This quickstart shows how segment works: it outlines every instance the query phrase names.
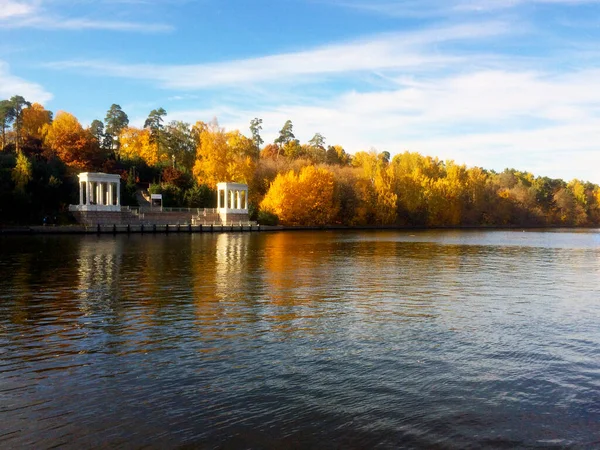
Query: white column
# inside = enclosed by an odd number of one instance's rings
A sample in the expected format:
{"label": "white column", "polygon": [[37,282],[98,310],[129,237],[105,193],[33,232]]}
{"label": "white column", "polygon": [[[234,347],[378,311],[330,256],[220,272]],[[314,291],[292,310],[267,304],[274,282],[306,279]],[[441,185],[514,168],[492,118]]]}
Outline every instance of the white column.
{"label": "white column", "polygon": [[79,205],[83,205],[84,200],[83,199],[84,192],[83,191],[83,182],[81,181],[79,181]]}
{"label": "white column", "polygon": [[117,200],[117,206],[120,206],[120,182],[118,182],[116,183],[117,187],[117,197],[116,202]]}
{"label": "white column", "polygon": [[114,204],[113,201],[113,188],[114,184],[111,182],[109,182],[108,185],[108,199],[107,203],[110,207],[111,206]]}
{"label": "white column", "polygon": [[248,209],[248,190],[246,187],[245,191],[244,202],[243,209],[246,210]]}
{"label": "white column", "polygon": [[229,192],[227,187],[225,187],[224,190],[224,200],[225,202],[224,209],[227,209],[229,205]]}
{"label": "white column", "polygon": [[86,182],[86,204],[89,205],[90,203],[91,196],[90,193],[90,184],[89,180],[87,181]]}
{"label": "white column", "polygon": [[241,197],[240,190],[236,190],[236,208],[234,209],[241,209]]}

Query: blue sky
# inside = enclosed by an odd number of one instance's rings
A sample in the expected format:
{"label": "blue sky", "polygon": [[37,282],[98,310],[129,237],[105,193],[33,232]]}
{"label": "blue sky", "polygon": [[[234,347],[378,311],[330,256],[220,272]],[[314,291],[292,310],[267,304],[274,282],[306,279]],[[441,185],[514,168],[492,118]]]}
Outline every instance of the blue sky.
{"label": "blue sky", "polygon": [[67,0],[0,0],[0,99],[17,93],[54,111],[66,109],[86,124],[103,117],[112,103],[119,103],[135,125],[141,126],[150,109],[165,107],[169,120],[208,121],[215,117],[228,129],[237,128],[246,134],[252,117],[263,118],[265,142],[272,141],[287,118],[293,120],[296,136],[304,142],[320,131],[330,144],[339,144],[351,152],[373,148],[396,153],[408,150],[496,170],[510,167],[568,180],[575,178],[600,182],[600,0]]}

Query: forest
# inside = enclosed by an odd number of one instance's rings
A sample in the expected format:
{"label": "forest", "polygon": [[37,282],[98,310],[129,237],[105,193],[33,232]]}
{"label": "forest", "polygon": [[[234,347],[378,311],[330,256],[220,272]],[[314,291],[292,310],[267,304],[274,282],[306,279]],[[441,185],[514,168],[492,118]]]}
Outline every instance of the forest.
{"label": "forest", "polygon": [[261,137],[262,119],[250,120],[248,136],[237,130],[226,131],[217,121],[189,123],[166,120],[167,113],[162,107],[151,111],[142,128],[131,126],[127,115],[118,104],[111,105],[103,120],[97,119],[85,128],[74,115],[64,111],[53,112],[20,96],[0,101],[0,224],[36,224],[49,215],[62,224],[72,223],[67,205],[78,203],[77,172],[92,171],[119,174],[121,178],[122,205],[136,206],[136,190],[146,188],[153,193],[162,193],[164,206],[199,208],[216,206],[216,182],[228,181],[248,183],[251,219],[270,225],[305,226],[341,225],[346,226],[457,227],[484,226],[598,226],[600,222],[600,186],[576,179],[568,182],[513,169],[497,172],[478,167],[470,167],[413,152],[405,152],[392,157],[389,152],[372,149],[349,154],[340,145],[326,145],[326,138],[318,132],[305,144],[295,138],[291,119],[284,123],[275,141],[266,144]]}

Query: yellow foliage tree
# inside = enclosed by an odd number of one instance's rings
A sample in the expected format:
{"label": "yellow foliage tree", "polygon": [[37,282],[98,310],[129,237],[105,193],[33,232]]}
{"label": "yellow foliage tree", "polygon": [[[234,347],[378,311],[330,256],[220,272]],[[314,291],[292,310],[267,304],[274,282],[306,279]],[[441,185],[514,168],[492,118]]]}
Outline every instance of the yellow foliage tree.
{"label": "yellow foliage tree", "polygon": [[407,223],[424,225],[427,221],[428,199],[426,195],[427,188],[436,180],[441,176],[441,163],[436,159],[429,157],[425,157],[416,152],[405,152],[394,157],[390,165],[393,172],[394,190],[398,195],[398,202],[400,214],[400,223]]}
{"label": "yellow foliage tree", "polygon": [[12,171],[12,178],[15,184],[16,189],[23,192],[25,191],[25,188],[32,178],[32,166],[31,162],[22,151],[18,151],[17,154],[16,164]]}
{"label": "yellow foliage tree", "polygon": [[276,214],[279,218],[281,224],[294,226],[299,225],[319,226],[331,223],[337,212],[337,207],[334,201],[334,177],[331,172],[323,168],[317,168],[313,166],[305,166],[298,175],[293,171],[277,175],[260,206],[262,210]]}
{"label": "yellow foliage tree", "polygon": [[159,155],[157,151],[157,146],[152,142],[151,135],[151,130],[147,128],[141,129],[133,127],[126,127],[119,133],[120,151],[121,158],[131,160],[140,159],[146,162],[147,166],[155,166],[161,163],[168,163],[169,159],[166,153]]}
{"label": "yellow foliage tree", "polygon": [[251,140],[238,131],[226,132],[215,123],[207,124],[200,123],[194,127],[199,133],[199,143],[196,155],[196,159],[193,169],[193,173],[199,184],[205,184],[214,189],[218,182],[239,182],[248,183],[252,180],[258,155],[257,149]]}
{"label": "yellow foliage tree", "polygon": [[374,223],[382,225],[388,225],[396,222],[397,214],[398,196],[394,190],[394,173],[388,162],[389,154],[377,152],[373,150],[368,152],[357,152],[352,160],[352,164],[361,171],[360,179],[356,186],[358,199],[359,197],[363,206],[357,209],[357,214],[353,222],[357,224],[363,224]]}
{"label": "yellow foliage tree", "polygon": [[375,175],[374,186],[376,194],[376,202],[375,219],[377,224],[386,225],[394,224],[396,222],[397,216],[398,195],[394,192],[393,170],[389,167],[384,168],[380,167]]}
{"label": "yellow foliage tree", "polygon": [[467,173],[465,165],[457,165],[452,161],[448,161],[445,166],[445,176],[437,179],[431,185],[429,192],[429,225],[448,225],[455,226],[461,223],[463,203],[463,198],[467,181]]}

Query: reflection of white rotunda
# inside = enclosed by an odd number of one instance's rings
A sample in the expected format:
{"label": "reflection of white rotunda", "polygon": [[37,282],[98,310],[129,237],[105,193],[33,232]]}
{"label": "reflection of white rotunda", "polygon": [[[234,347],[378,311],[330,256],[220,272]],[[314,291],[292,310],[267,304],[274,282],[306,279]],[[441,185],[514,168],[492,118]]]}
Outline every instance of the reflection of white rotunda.
{"label": "reflection of white rotunda", "polygon": [[235,233],[236,234],[222,233],[217,236],[215,262],[216,272],[216,292],[219,297],[225,296],[232,291],[232,283],[239,282],[240,274],[243,273],[246,255],[247,235]]}
{"label": "reflection of white rotunda", "polygon": [[114,301],[118,291],[118,281],[121,269],[122,252],[120,240],[101,240],[82,240],[79,247],[78,264],[78,289],[81,303],[79,308],[85,312],[105,309]]}

